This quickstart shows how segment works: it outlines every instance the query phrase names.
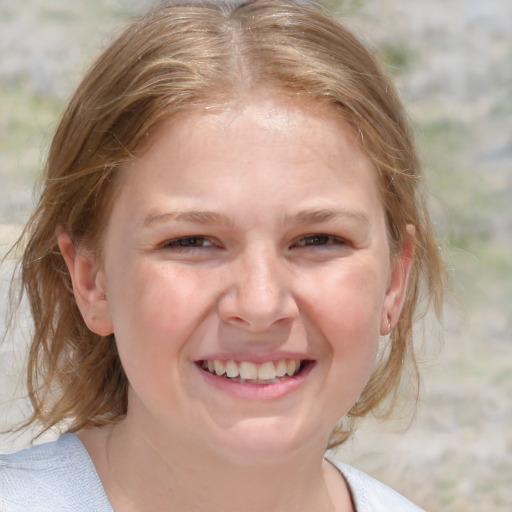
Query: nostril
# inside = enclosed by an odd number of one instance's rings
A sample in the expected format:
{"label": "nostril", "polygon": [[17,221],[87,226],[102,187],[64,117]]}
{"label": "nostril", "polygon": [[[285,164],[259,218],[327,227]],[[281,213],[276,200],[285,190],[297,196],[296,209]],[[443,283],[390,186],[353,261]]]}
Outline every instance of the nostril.
{"label": "nostril", "polygon": [[278,327],[284,327],[291,324],[298,315],[298,307],[292,298],[281,297],[279,300],[262,301],[261,297],[256,299],[249,297],[238,295],[234,297],[225,297],[220,300],[218,307],[218,312],[220,319],[225,323],[240,328],[256,332],[261,332]]}
{"label": "nostril", "polygon": [[287,268],[282,264],[274,249],[255,242],[242,253],[233,266],[230,277],[231,281],[226,283],[225,293],[220,297],[218,305],[219,315],[224,322],[254,331],[263,331],[276,324],[283,324],[298,315],[298,308],[290,288],[290,281]]}

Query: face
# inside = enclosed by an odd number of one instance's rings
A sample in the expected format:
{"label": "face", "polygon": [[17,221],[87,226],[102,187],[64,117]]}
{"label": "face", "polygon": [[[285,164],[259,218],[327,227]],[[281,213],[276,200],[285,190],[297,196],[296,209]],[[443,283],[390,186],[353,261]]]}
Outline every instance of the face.
{"label": "face", "polygon": [[[351,408],[369,379],[380,336],[399,312],[408,268],[390,258],[385,218],[375,171],[351,129],[335,113],[318,104],[297,103],[277,97],[256,97],[211,113],[183,114],[160,128],[148,149],[126,167],[105,235],[102,267],[84,272],[89,280],[84,298],[76,297],[89,327],[102,334],[113,332],[130,385],[128,417],[158,436],[169,436],[190,446],[230,458],[276,458],[314,446],[324,448],[334,424]],[[80,277],[74,276],[75,294],[80,295]]]}

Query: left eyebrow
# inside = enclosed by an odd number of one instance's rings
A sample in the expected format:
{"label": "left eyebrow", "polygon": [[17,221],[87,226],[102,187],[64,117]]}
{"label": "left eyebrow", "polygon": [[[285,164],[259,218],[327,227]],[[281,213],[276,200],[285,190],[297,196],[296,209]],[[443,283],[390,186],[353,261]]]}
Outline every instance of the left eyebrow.
{"label": "left eyebrow", "polygon": [[338,219],[346,219],[355,221],[366,226],[370,226],[370,220],[367,214],[360,211],[349,209],[326,208],[324,209],[317,209],[301,211],[294,215],[286,217],[286,221],[291,222],[310,224],[325,222]]}
{"label": "left eyebrow", "polygon": [[205,225],[212,224],[220,224],[230,226],[234,223],[226,216],[217,212],[207,211],[192,210],[165,212],[156,210],[149,213],[144,219],[142,224],[144,228],[150,227],[154,224],[158,224],[171,221],[180,222],[185,222]]}

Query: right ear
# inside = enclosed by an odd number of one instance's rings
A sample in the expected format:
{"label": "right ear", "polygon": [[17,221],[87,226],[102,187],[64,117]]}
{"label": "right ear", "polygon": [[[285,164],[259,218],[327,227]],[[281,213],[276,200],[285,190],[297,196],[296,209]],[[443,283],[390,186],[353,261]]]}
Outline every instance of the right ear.
{"label": "right ear", "polygon": [[106,295],[104,273],[97,265],[94,257],[90,251],[76,247],[68,233],[62,232],[57,237],[59,247],[71,277],[75,299],[84,320],[89,329],[98,335],[105,336],[113,333],[113,327],[108,300]]}

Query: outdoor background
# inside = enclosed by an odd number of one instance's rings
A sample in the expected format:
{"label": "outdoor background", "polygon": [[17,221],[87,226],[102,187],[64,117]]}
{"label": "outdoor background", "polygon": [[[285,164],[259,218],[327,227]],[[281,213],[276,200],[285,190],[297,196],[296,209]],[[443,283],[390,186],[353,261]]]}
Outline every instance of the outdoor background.
{"label": "outdoor background", "polygon": [[[333,0],[330,7],[342,9],[348,25],[378,51],[396,82],[414,122],[432,194],[432,204],[440,234],[445,241],[454,290],[447,307],[443,339],[436,328],[429,329],[422,355],[423,382],[420,405],[413,422],[405,412],[386,424],[370,421],[336,456],[396,488],[430,512],[510,512],[512,508],[512,4],[511,0],[351,0],[343,5]],[[4,254],[31,210],[36,190],[34,184],[50,138],[64,105],[86,66],[128,18],[153,3],[149,0],[0,0],[0,254]],[[0,345],[0,429],[27,411],[20,368],[27,339],[19,330]],[[7,260],[0,269],[0,315],[3,323],[8,307],[7,285],[13,262]],[[0,450],[25,444],[28,436],[15,439],[0,436]]]}

